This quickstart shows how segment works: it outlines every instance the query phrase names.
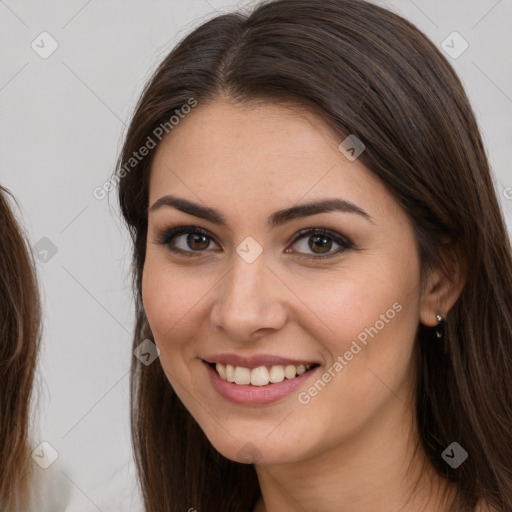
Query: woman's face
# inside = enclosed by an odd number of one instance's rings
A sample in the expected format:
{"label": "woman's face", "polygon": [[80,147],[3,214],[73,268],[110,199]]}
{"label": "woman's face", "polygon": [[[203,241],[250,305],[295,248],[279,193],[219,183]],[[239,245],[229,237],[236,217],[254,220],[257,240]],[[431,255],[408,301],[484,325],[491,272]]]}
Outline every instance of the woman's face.
{"label": "woman's face", "polygon": [[[272,105],[241,106],[221,100],[199,105],[173,129],[157,150],[150,179],[147,251],[142,283],[145,311],[160,354],[160,362],[173,388],[217,450],[230,459],[246,462],[273,463],[304,460],[372,433],[394,435],[403,423],[404,410],[413,388],[413,343],[421,312],[419,261],[412,227],[384,185],[356,159],[351,162],[339,148],[341,141],[317,116],[295,107]],[[314,203],[337,200],[338,209],[316,208]],[[173,236],[169,229],[182,226],[187,228]],[[186,212],[181,210],[186,201],[195,205]]]}

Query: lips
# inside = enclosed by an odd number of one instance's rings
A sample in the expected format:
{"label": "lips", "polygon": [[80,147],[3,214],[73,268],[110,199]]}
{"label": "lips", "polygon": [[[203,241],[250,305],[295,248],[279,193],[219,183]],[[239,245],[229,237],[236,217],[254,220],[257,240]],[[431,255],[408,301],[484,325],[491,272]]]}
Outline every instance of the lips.
{"label": "lips", "polygon": [[319,368],[319,363],[309,360],[298,360],[272,355],[264,355],[245,357],[234,354],[220,354],[206,357],[203,362],[208,371],[211,383],[218,393],[227,400],[242,405],[265,405],[273,403],[288,396],[304,385]]}

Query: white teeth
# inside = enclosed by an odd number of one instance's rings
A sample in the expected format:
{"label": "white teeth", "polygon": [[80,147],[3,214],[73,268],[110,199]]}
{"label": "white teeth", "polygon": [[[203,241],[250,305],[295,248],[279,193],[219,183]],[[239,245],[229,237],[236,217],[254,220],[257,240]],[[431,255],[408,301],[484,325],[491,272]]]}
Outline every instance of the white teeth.
{"label": "white teeth", "polygon": [[234,382],[235,380],[234,373],[235,375],[235,367],[229,364],[227,365],[226,366],[226,380],[229,382]]}
{"label": "white teeth", "polygon": [[223,380],[240,385],[266,386],[270,383],[279,383],[287,379],[292,379],[303,374],[308,370],[314,365],[285,365],[275,365],[271,366],[269,371],[266,365],[251,369],[243,367],[237,367],[229,364],[225,365],[221,363],[216,363],[216,369],[219,375]]}
{"label": "white teeth", "polygon": [[291,379],[295,377],[297,369],[296,366],[292,365],[287,365],[284,370],[284,374],[287,379]]}
{"label": "white teeth", "polygon": [[275,365],[277,366],[272,366],[270,371],[269,378],[270,382],[274,383],[278,383],[283,381],[285,376],[284,374],[284,370],[283,366],[279,365]]}
{"label": "white teeth", "polygon": [[265,366],[261,366],[251,370],[250,379],[250,383],[254,386],[263,386],[269,384],[269,372]]}
{"label": "white teeth", "polygon": [[251,370],[247,368],[241,367],[236,367],[234,374],[234,382],[239,385],[247,385],[251,383]]}

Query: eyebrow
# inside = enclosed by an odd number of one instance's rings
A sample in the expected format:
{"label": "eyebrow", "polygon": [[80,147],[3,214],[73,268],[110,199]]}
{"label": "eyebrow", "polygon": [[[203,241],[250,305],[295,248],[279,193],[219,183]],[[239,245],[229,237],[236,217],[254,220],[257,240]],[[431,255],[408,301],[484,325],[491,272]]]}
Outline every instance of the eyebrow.
{"label": "eyebrow", "polygon": [[[310,202],[277,211],[271,214],[267,221],[269,228],[274,228],[294,220],[323,213],[337,212],[352,213],[363,217],[373,223],[371,216],[358,206],[348,201],[336,198],[330,198],[323,200]],[[227,226],[226,218],[217,210],[194,203],[188,200],[170,195],[165,195],[159,199],[149,208],[148,212],[153,212],[165,207],[171,207],[188,214],[204,219],[220,226]]]}

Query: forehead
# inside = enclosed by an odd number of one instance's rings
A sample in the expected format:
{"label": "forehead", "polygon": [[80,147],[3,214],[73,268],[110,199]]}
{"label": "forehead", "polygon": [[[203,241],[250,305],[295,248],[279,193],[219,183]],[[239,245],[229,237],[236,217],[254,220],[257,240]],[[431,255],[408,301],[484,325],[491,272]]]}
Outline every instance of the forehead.
{"label": "forehead", "polygon": [[[272,171],[274,165],[262,170],[262,163],[276,161],[281,167],[287,162],[295,162],[300,159],[305,163],[312,158],[319,158],[327,149],[337,147],[337,138],[318,117],[302,108],[278,104],[237,104],[227,101],[217,101],[199,105],[183,119],[162,142],[157,152],[154,167],[158,167],[161,158],[165,159],[174,152],[182,164],[208,162],[208,168],[227,169],[235,165],[239,173],[250,172],[256,164],[261,170]],[[252,159],[257,156],[257,163]]]}
{"label": "forehead", "polygon": [[181,195],[195,201],[199,198],[210,204],[238,203],[258,207],[263,204],[272,204],[280,207],[315,198],[340,197],[368,205],[381,199],[385,202],[391,199],[378,179],[358,161],[349,161],[338,149],[341,139],[316,113],[295,105],[261,103],[245,105],[219,100],[197,106],[179,122],[158,147],[152,166],[150,184],[150,205],[163,194]]}

